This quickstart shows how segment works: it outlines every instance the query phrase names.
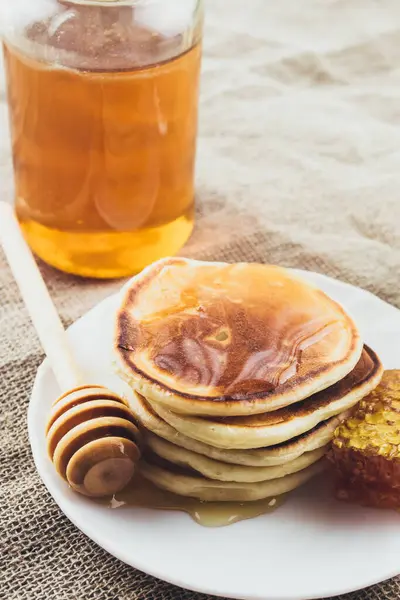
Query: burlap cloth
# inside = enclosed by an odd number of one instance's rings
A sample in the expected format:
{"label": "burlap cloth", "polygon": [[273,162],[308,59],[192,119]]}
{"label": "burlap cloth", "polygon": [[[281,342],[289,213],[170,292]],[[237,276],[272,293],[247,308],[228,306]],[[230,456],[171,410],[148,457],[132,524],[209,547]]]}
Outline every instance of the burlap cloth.
{"label": "burlap cloth", "polygon": [[[198,161],[198,202],[197,229],[182,254],[207,259],[266,261],[319,271],[364,287],[400,307],[400,3],[396,0],[279,0],[210,0],[208,7]],[[1,498],[0,571],[0,598],[6,600],[161,600],[205,598],[152,579],[119,562],[86,538],[65,517],[48,495],[34,468],[26,428],[26,409],[35,372],[42,359],[42,353],[4,259],[0,254],[0,407],[1,414],[0,451]],[[103,283],[82,281],[43,267],[47,282],[65,323],[69,324],[104,297],[118,289],[120,282]],[[4,86],[0,83],[0,196],[12,198]],[[348,597],[355,600],[400,598],[400,580],[394,580]]]}

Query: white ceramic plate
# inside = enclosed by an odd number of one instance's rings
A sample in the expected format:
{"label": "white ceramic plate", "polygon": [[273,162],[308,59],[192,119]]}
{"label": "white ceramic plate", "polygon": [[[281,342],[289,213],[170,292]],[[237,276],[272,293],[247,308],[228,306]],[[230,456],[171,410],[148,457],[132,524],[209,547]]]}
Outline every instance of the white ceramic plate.
{"label": "white ceramic plate", "polygon": [[[339,503],[331,498],[329,484],[320,479],[295,492],[283,507],[273,513],[223,528],[209,529],[196,525],[187,514],[134,508],[107,509],[73,493],[55,473],[46,454],[44,428],[50,405],[59,392],[47,362],[39,368],[31,399],[28,418],[30,439],[37,468],[46,486],[61,509],[74,524],[99,545],[124,562],[161,579],[189,589],[227,597],[254,600],[294,600],[332,596],[368,586],[400,573],[400,516],[396,512],[372,510]],[[354,316],[366,341],[380,354],[386,368],[400,368],[400,311],[364,291],[317,274],[303,273],[306,279],[313,281],[340,303]],[[110,372],[109,348],[111,343],[113,311],[118,301],[117,297],[112,297],[96,307],[71,327],[69,333],[76,356],[86,373],[88,382],[107,384],[118,391],[127,391]]]}

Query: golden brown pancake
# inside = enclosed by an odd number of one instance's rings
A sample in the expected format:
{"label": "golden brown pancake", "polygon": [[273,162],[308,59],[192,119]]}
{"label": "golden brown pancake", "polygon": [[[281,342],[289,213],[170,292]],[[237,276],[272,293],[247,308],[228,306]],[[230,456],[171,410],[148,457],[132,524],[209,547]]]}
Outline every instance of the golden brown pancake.
{"label": "golden brown pancake", "polygon": [[267,265],[241,263],[237,264],[209,263],[179,258],[169,258],[153,264],[128,283],[118,312],[115,343],[120,375],[147,398],[177,412],[193,415],[224,416],[254,415],[276,410],[302,400],[342,379],[354,368],[361,355],[362,343],[354,323],[341,307],[321,291],[284,269]]}
{"label": "golden brown pancake", "polygon": [[281,478],[285,476],[302,470],[321,459],[327,453],[328,445],[313,451],[304,453],[299,457],[282,465],[263,467],[253,467],[229,464],[209,458],[197,453],[179,447],[153,434],[146,434],[145,439],[146,446],[156,455],[172,464],[182,467],[190,468],[196,472],[209,479],[220,481],[246,483],[253,483]]}
{"label": "golden brown pancake", "polygon": [[180,470],[168,462],[163,463],[158,460],[146,458],[141,464],[140,468],[143,476],[155,485],[160,488],[179,495],[196,498],[205,501],[237,501],[241,502],[254,501],[270,497],[275,497],[296,489],[325,470],[326,466],[326,460],[322,459],[308,467],[298,472],[272,480],[254,483],[222,482],[209,479],[190,471]]}
{"label": "golden brown pancake", "polygon": [[330,442],[338,425],[351,414],[347,411],[320,423],[309,431],[286,442],[266,448],[239,450],[232,450],[214,447],[190,438],[179,432],[161,419],[151,407],[144,397],[134,392],[129,401],[132,410],[136,416],[143,430],[151,432],[181,448],[192,451],[210,458],[230,464],[254,467],[267,467],[281,465],[296,459],[306,452],[317,450]]}
{"label": "golden brown pancake", "polygon": [[251,449],[272,446],[293,438],[310,430],[322,421],[348,410],[374,389],[378,385],[383,373],[383,367],[377,355],[369,348],[365,347],[359,362],[350,374],[329,388],[319,392],[305,400],[294,405],[271,412],[244,417],[229,417],[225,418],[211,417],[207,418],[175,413],[167,409],[161,404],[150,401],[151,406],[164,421],[181,433],[188,437],[218,448],[233,449]]}

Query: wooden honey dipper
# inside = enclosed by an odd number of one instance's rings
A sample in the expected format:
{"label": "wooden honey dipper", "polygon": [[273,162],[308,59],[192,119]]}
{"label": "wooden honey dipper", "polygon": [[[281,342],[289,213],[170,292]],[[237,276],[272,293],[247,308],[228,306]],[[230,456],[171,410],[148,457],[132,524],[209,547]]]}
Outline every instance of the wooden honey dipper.
{"label": "wooden honey dipper", "polygon": [[57,471],[76,492],[93,497],[110,496],[123,489],[131,479],[140,458],[141,436],[134,416],[125,400],[107,388],[97,385],[86,385],[73,357],[64,328],[31,252],[24,239],[12,207],[4,202],[0,202],[0,241],[9,264],[44,351],[47,356],[60,389],[66,391],[54,402],[46,428],[47,444],[49,455]]}

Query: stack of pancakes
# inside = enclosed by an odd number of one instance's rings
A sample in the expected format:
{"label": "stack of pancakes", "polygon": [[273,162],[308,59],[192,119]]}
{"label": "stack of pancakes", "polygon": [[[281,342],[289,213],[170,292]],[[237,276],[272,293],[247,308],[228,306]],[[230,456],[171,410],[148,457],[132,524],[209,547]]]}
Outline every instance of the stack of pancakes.
{"label": "stack of pancakes", "polygon": [[282,494],[299,486],[321,471],[325,464],[324,456],[336,427],[354,405],[378,385],[382,374],[382,366],[376,354],[363,343],[352,320],[337,303],[287,270],[267,265],[210,263],[174,258],[159,261],[131,280],[124,290],[118,312],[114,349],[118,358],[118,373],[134,390],[132,407],[142,427],[146,442],[145,457],[141,469],[143,475],[159,487],[178,494],[208,501],[251,501]]}

